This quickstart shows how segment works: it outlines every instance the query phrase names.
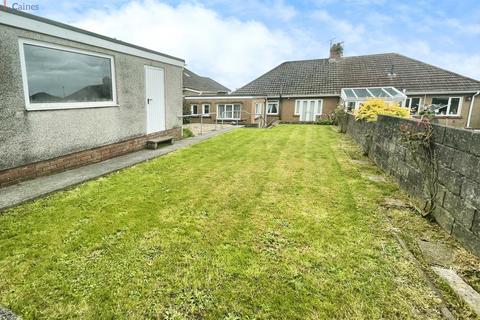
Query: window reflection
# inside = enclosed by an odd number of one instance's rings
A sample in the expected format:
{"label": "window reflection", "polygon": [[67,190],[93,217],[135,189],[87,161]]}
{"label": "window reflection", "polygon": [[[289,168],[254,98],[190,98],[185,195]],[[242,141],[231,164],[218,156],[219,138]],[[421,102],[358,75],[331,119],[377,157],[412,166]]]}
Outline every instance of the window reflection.
{"label": "window reflection", "polygon": [[74,52],[28,44],[24,44],[24,51],[30,103],[92,102],[113,101],[112,80],[111,59],[107,58]]}

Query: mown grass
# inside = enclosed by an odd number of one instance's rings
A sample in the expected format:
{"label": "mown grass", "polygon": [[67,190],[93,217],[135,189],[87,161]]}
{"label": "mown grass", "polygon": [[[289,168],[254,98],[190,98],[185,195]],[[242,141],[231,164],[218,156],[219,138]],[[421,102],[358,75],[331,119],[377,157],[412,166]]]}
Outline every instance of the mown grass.
{"label": "mown grass", "polygon": [[273,129],[240,129],[191,147],[11,210],[0,217],[0,304],[27,318],[74,318],[247,319],[440,319],[437,299],[392,236],[391,226],[379,208],[383,198],[395,196],[398,190],[394,184],[366,180],[366,173],[379,174],[373,166],[361,170],[352,164],[341,143],[342,137],[329,127],[283,125]]}

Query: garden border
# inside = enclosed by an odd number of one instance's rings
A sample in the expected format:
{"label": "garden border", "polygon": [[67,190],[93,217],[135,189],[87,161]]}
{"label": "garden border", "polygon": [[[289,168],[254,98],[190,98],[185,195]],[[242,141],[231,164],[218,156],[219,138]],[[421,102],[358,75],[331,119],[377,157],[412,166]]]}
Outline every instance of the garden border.
{"label": "garden border", "polygon": [[[433,124],[433,139],[435,154],[438,164],[438,190],[432,215],[438,223],[450,234],[472,252],[480,257],[480,133],[472,131],[442,126]],[[347,133],[361,146],[365,153],[384,171],[395,178],[401,187],[418,203],[427,202],[429,198],[427,181],[424,174],[416,164],[411,150],[405,141],[401,128],[406,126],[415,127],[420,121],[380,115],[376,122],[356,121],[353,115],[349,114],[341,124],[341,131]]]}

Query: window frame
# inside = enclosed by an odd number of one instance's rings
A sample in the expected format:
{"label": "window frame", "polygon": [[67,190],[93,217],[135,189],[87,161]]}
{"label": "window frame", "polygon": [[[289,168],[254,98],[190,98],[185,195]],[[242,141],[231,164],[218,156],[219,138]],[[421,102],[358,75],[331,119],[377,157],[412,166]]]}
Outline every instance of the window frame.
{"label": "window frame", "polygon": [[[202,117],[210,117],[210,112],[211,114],[210,108],[211,110],[211,104],[209,103],[206,103],[202,104]],[[209,113],[205,112],[205,107],[208,106],[208,112]]]}
{"label": "window frame", "polygon": [[[345,105],[345,110],[348,112],[352,112],[357,110],[358,103],[356,102],[358,101],[347,101]],[[353,108],[350,110],[350,108],[349,104],[353,104]]]}
{"label": "window frame", "polygon": [[[72,47],[65,46],[42,41],[19,38],[19,46],[20,62],[23,86],[25,103],[25,107],[27,111],[57,110],[70,109],[98,108],[111,107],[118,107],[116,84],[115,59],[113,55],[109,55],[87,50],[79,49]],[[112,90],[112,101],[83,102],[64,102],[42,103],[31,103],[30,100],[25,56],[24,45],[26,44],[51,49],[81,54],[91,56],[110,59],[111,68]]]}
{"label": "window frame", "polygon": [[[255,119],[256,119],[262,116],[263,111],[264,107],[263,108],[264,104],[263,102],[255,102]],[[260,107],[260,112],[257,112],[257,107]]]}
{"label": "window frame", "polygon": [[[241,113],[242,105],[239,103],[220,103],[216,105],[217,109],[217,119],[220,120],[241,120]],[[222,118],[219,108],[220,106],[224,106],[225,110],[226,108],[226,106],[232,106],[232,118]],[[234,117],[235,111],[235,106],[239,105],[239,109],[238,111],[239,117],[237,118]]]}
{"label": "window frame", "polygon": [[[433,99],[436,98],[448,98],[448,102],[447,107],[446,114],[435,114],[436,117],[461,117],[462,106],[463,102],[463,97],[461,96],[447,96],[449,97],[443,96],[432,96],[431,99],[431,104],[433,104]],[[457,112],[456,114],[451,114],[449,113],[452,99],[459,99],[459,103],[458,107]]]}
{"label": "window frame", "polygon": [[[195,103],[196,104],[191,104],[190,107],[190,115],[193,116],[197,116],[199,115],[198,111],[199,109],[199,105]],[[193,110],[195,106],[196,107],[196,111],[194,114]]]}
{"label": "window frame", "polygon": [[405,100],[404,107],[409,109],[411,112],[412,108],[412,105],[413,99],[418,99],[419,102],[418,103],[417,113],[413,114],[415,115],[419,112],[422,105],[422,97],[407,97]]}
{"label": "window frame", "polygon": [[299,113],[300,108],[300,104],[304,102],[305,101],[308,103],[315,101],[316,107],[315,109],[319,112],[315,112],[314,116],[316,117],[322,115],[323,113],[323,99],[297,99],[295,100],[294,109],[294,115],[296,116],[300,116],[300,111]]}
{"label": "window frame", "polygon": [[[279,101],[275,100],[273,101],[267,101],[266,106],[266,111],[267,115],[279,115]],[[277,112],[275,113],[273,113],[269,112],[269,105],[271,104],[275,104],[277,108]]]}

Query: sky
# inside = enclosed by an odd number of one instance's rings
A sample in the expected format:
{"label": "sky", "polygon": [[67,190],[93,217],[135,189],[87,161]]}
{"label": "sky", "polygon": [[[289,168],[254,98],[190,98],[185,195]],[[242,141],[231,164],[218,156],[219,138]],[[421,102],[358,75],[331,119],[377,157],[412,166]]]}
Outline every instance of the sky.
{"label": "sky", "polygon": [[[328,58],[330,40],[344,41],[344,55],[349,56],[390,52],[396,52],[480,80],[480,2],[476,0],[457,1],[425,0],[414,1],[360,0],[299,0],[295,1],[281,0],[208,0],[204,1],[176,0],[84,0],[80,1],[64,0],[26,0],[21,3],[39,4],[39,10],[28,12],[185,59],[188,68],[201,75],[210,77],[232,89],[241,87],[284,61],[295,60]],[[15,1],[7,0],[10,7]]]}

